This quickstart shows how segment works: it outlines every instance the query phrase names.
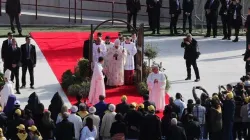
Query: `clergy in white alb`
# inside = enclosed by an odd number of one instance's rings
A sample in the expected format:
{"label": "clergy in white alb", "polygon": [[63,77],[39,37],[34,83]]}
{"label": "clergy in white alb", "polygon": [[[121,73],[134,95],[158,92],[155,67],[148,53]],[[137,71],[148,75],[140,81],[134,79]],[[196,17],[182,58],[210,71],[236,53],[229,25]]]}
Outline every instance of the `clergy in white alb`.
{"label": "clergy in white alb", "polygon": [[[113,44],[110,40],[110,36],[106,36],[105,39],[105,45],[107,50],[107,54],[111,47],[112,49],[114,46],[114,42]],[[108,57],[105,57],[105,60],[104,67],[107,67],[108,61],[106,58]]]}
{"label": "clergy in white alb", "polygon": [[147,77],[147,82],[149,93],[149,101],[154,102],[156,107],[156,110],[163,111],[165,107],[165,93],[166,81],[165,74],[159,71],[159,67],[157,66],[153,66],[152,69],[153,72],[149,74],[148,79]]}
{"label": "clergy in white alb", "polygon": [[126,62],[124,68],[124,77],[125,85],[132,85],[133,83],[134,70],[135,68],[134,61],[134,57],[137,52],[137,50],[135,44],[131,42],[129,37],[126,37],[125,44],[124,43],[124,48],[127,52]]}
{"label": "clergy in white alb", "polygon": [[103,57],[99,57],[98,61],[99,62],[95,64],[92,77],[91,82],[90,90],[88,100],[89,98],[89,102],[94,105],[99,102],[99,96],[101,95],[105,96],[105,87],[104,80],[103,69],[102,65],[104,64],[104,59]]}
{"label": "clergy in white alb", "polygon": [[0,102],[3,110],[5,106],[6,106],[9,95],[14,95],[14,94],[11,78],[11,72],[8,68],[5,72],[4,76],[5,84],[3,88],[0,93],[1,98],[0,99],[1,99]]}
{"label": "clergy in white alb", "polygon": [[98,39],[94,42],[96,43],[93,43],[93,65],[98,62],[98,58],[101,57],[105,57],[107,51],[106,47],[104,43],[101,43],[101,39],[100,38],[96,38]]}
{"label": "clergy in white alb", "polygon": [[106,56],[106,58],[108,62],[106,69],[107,83],[105,83],[109,86],[119,86],[124,85],[124,67],[126,60],[126,58],[127,54],[125,49],[124,48],[120,46],[120,42],[117,38],[117,40],[115,40],[114,47],[109,50]]}

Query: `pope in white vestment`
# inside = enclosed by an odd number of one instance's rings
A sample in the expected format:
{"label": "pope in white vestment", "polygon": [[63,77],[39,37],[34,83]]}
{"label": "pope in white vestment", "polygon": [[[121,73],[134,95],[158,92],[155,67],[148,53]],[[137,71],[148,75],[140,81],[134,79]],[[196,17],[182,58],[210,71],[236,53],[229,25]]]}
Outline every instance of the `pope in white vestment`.
{"label": "pope in white vestment", "polygon": [[93,105],[94,105],[99,102],[99,96],[101,95],[105,96],[105,87],[104,80],[103,69],[102,65],[104,62],[103,58],[101,56],[99,59],[99,62],[95,64],[93,74],[92,76],[90,89],[89,96],[88,98],[90,103]]}
{"label": "pope in white vestment", "polygon": [[154,102],[156,107],[156,110],[163,111],[165,107],[165,93],[166,81],[165,74],[161,72],[159,72],[159,70],[158,66],[153,66],[152,71],[153,69],[153,72],[149,74],[148,78],[147,79],[148,88],[149,92],[149,101]]}
{"label": "pope in white vestment", "polygon": [[107,51],[106,47],[104,43],[101,43],[101,39],[99,38],[98,37],[96,41],[93,45],[93,64],[97,63],[100,56],[101,57],[105,57]]}
{"label": "pope in white vestment", "polygon": [[125,49],[121,46],[120,45],[120,41],[117,39],[115,42],[114,47],[111,48],[108,52],[106,56],[106,58],[108,62],[106,69],[107,81],[107,85],[110,86],[119,86],[124,85],[124,66],[126,62],[126,55],[127,57],[126,49]]}
{"label": "pope in white vestment", "polygon": [[11,71],[7,69],[5,72],[4,76],[5,84],[3,88],[0,93],[1,98],[0,102],[2,107],[3,110],[5,106],[6,106],[9,95],[13,95],[14,94],[11,78]]}
{"label": "pope in white vestment", "polygon": [[133,79],[135,66],[134,61],[134,57],[137,52],[137,50],[135,44],[131,42],[129,37],[127,37],[125,42],[124,45],[124,49],[126,49],[127,53],[126,62],[124,68],[125,84],[128,85],[132,85],[133,83]]}

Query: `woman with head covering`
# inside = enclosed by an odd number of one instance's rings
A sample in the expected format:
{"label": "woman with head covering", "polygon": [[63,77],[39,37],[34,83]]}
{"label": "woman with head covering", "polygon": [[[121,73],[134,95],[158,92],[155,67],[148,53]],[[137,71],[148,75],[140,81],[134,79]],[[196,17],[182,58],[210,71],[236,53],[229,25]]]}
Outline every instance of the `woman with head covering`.
{"label": "woman with head covering", "polygon": [[[17,109],[15,112],[14,117],[13,115],[13,120],[11,120],[8,122],[7,129],[7,135],[6,135],[8,139],[14,140],[18,139],[16,134],[18,133],[17,128],[19,125],[24,123],[24,121],[21,117],[22,113],[20,109]],[[21,127],[24,128],[24,132],[25,130],[25,126]]]}
{"label": "woman with head covering", "polygon": [[34,92],[29,96],[28,103],[27,105],[26,105],[24,110],[29,109],[32,113],[34,117],[36,113],[37,114],[38,109],[38,105],[40,102],[40,101],[36,93]]}
{"label": "woman with head covering", "polygon": [[125,140],[125,136],[127,132],[126,131],[126,125],[123,121],[123,116],[119,113],[117,114],[116,114],[115,118],[116,122],[113,123],[111,127],[110,131],[112,139],[113,140],[119,140],[117,139],[121,140]]}
{"label": "woman with head covering", "polygon": [[[31,127],[29,126],[35,125],[34,120],[32,118],[32,112],[30,110],[26,109],[24,115],[24,124],[26,128]],[[28,131],[28,129],[25,130]]]}
{"label": "woman with head covering", "polygon": [[40,133],[35,125],[30,126],[32,127],[28,127],[29,132],[30,131],[29,135],[31,140],[42,140],[43,139]]}
{"label": "woman with head covering", "polygon": [[64,105],[63,105],[61,109],[61,111],[58,115],[56,120],[56,124],[57,124],[63,120],[63,116],[62,118],[63,113],[68,112],[68,107]]}
{"label": "woman with head covering", "polygon": [[92,118],[87,118],[86,120],[86,124],[84,128],[82,129],[81,134],[80,140],[95,140],[96,137],[97,139],[97,130],[95,125],[93,125],[93,121]]}
{"label": "woman with head covering", "polygon": [[43,104],[41,103],[38,104],[36,115],[35,113],[33,117],[35,124],[39,130],[42,128],[40,127],[44,113],[44,109],[45,109]]}
{"label": "woman with head covering", "polygon": [[45,111],[43,116],[41,125],[41,129],[39,129],[44,140],[51,140],[55,137],[54,136],[53,132],[56,127],[55,126],[54,122],[51,118],[51,114],[50,111]]}
{"label": "woman with head covering", "polygon": [[50,104],[48,109],[51,113],[51,117],[54,122],[56,122],[58,114],[60,113],[61,109],[64,104],[64,103],[61,97],[58,92],[56,92],[51,100],[51,104]]}
{"label": "woman with head covering", "polygon": [[14,108],[14,104],[16,100],[16,96],[14,95],[10,95],[8,98],[8,99],[7,103],[3,111],[4,113],[8,115],[8,114],[12,113],[12,111]]}
{"label": "woman with head covering", "polygon": [[[17,128],[16,139],[12,139],[15,140],[29,140],[28,134],[25,129],[25,126],[22,124],[19,125],[15,128]],[[15,134],[14,132],[13,135]]]}

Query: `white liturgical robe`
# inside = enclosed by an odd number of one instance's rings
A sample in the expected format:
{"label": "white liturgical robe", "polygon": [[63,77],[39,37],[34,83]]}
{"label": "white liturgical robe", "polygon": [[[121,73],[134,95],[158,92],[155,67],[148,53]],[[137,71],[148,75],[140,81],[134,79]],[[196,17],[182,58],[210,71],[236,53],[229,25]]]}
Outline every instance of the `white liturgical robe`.
{"label": "white liturgical robe", "polygon": [[[153,73],[150,73],[147,79],[148,88],[149,92],[149,101],[154,102],[156,106],[156,110],[160,110],[160,111],[164,110],[165,106],[165,91],[166,81],[165,74],[161,72],[159,72],[156,74],[152,72]],[[158,83],[154,83],[155,79],[159,80],[158,81]]]}
{"label": "white liturgical robe", "polygon": [[5,72],[4,77],[5,78],[9,80],[7,81],[6,81],[4,86],[0,93],[1,98],[0,102],[3,110],[5,106],[6,106],[9,95],[15,94],[14,93],[12,83],[10,78],[11,74],[11,71],[7,69]]}
{"label": "white liturgical robe", "polygon": [[93,75],[92,76],[90,89],[89,96],[88,98],[90,103],[92,103],[92,105],[94,105],[99,102],[99,97],[100,95],[104,95],[105,97],[105,86],[104,81],[103,68],[101,64],[100,63],[96,63],[94,67]]}
{"label": "white liturgical robe", "polygon": [[117,86],[124,85],[124,67],[126,60],[127,52],[126,54],[126,49],[123,49],[120,45],[119,48],[116,49],[115,47],[111,48],[108,52],[106,56],[106,58],[108,62],[106,70],[107,80],[107,85],[110,86]]}
{"label": "white liturgical robe", "polygon": [[134,62],[134,56],[137,52],[137,50],[134,43],[132,43],[126,44],[125,42],[124,47],[126,49],[127,53],[126,62],[124,68],[124,70],[133,70],[135,69]]}
{"label": "white liturgical robe", "polygon": [[[94,43],[93,44],[93,64],[97,63],[100,56],[101,57],[105,57],[107,51],[106,47],[104,43],[100,43],[100,45],[98,45]],[[98,52],[98,47],[100,50],[100,52]]]}
{"label": "white liturgical robe", "polygon": [[108,52],[110,48],[114,47],[114,43],[110,42],[109,44],[107,43],[105,43],[105,44],[107,51]]}

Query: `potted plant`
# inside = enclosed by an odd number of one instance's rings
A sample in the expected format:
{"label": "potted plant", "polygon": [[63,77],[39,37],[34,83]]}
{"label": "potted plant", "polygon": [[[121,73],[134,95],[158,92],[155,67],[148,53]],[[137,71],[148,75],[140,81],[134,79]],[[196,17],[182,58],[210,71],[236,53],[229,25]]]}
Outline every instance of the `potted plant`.
{"label": "potted plant", "polygon": [[75,96],[80,93],[81,87],[81,85],[79,84],[73,84],[69,86],[67,92],[68,95],[71,96]]}
{"label": "potted plant", "polygon": [[154,60],[158,55],[158,51],[157,46],[153,46],[152,42],[150,45],[149,43],[145,45],[144,55],[148,58],[148,66],[150,66],[151,59],[152,60]]}

